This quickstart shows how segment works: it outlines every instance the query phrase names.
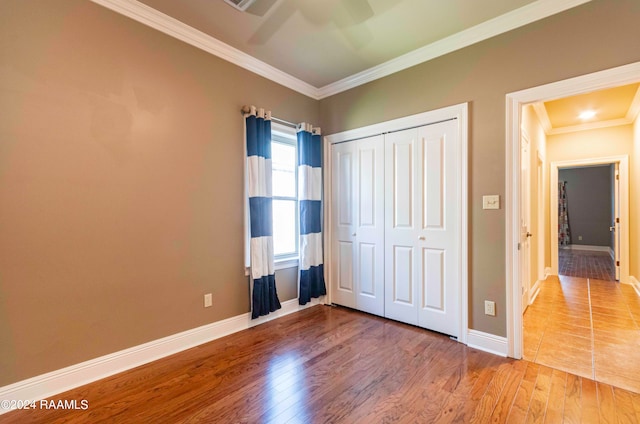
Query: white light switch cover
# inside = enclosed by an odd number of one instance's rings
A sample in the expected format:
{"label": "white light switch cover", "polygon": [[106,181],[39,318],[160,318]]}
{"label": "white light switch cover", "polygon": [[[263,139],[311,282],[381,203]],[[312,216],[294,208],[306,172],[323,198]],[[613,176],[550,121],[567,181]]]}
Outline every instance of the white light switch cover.
{"label": "white light switch cover", "polygon": [[484,195],[483,198],[483,209],[500,209],[500,196],[498,195]]}

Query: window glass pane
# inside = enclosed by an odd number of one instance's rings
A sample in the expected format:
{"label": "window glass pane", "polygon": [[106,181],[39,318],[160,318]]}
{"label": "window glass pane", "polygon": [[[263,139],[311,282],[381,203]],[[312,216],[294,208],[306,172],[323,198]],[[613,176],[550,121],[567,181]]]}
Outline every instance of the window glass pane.
{"label": "window glass pane", "polygon": [[295,165],[296,161],[295,154],[295,145],[272,142],[272,156],[273,196],[286,197],[296,197],[295,174]]}
{"label": "window glass pane", "polygon": [[296,200],[281,200],[273,199],[273,233],[274,255],[282,255],[296,252]]}

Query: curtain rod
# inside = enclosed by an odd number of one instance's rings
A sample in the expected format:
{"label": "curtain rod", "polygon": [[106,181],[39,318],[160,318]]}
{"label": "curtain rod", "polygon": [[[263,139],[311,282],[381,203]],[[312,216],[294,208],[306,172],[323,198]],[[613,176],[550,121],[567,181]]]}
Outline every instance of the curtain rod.
{"label": "curtain rod", "polygon": [[[279,124],[293,128],[297,128],[298,125],[294,123],[274,117],[272,115],[271,120],[272,121]],[[242,114],[246,114],[251,113],[251,107],[246,105],[242,106],[241,111]]]}

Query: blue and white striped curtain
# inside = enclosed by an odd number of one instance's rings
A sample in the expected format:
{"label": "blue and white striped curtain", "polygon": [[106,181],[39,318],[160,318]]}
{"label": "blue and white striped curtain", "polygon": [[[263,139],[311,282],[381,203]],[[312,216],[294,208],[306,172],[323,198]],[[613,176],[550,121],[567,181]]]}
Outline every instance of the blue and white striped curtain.
{"label": "blue and white striped curtain", "polygon": [[252,298],[252,320],[281,308],[275,285],[274,253],[273,248],[272,189],[271,134],[271,114],[262,109],[258,110],[252,106],[250,112],[246,116],[247,182],[251,236],[250,241],[250,261],[251,277],[253,281]]}
{"label": "blue and white striped curtain", "polygon": [[313,128],[310,124],[303,123],[298,125],[297,133],[298,161],[298,192],[300,223],[300,261],[299,304],[303,305],[309,302],[310,300],[326,294],[323,266],[322,228],[322,148],[319,128]]}

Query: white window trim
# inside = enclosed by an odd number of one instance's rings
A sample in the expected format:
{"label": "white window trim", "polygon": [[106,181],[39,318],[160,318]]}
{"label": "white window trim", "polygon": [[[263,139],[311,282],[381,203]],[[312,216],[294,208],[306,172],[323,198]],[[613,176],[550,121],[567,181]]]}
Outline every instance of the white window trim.
{"label": "white window trim", "polygon": [[[299,206],[297,201],[298,193],[298,188],[297,169],[295,169],[296,177],[295,197],[296,201],[296,229],[295,252],[275,256],[275,270],[297,267],[299,262]],[[295,128],[289,127],[272,121],[272,141],[293,145],[295,149],[295,157],[297,157],[297,136]],[[273,199],[277,199],[275,195]]]}

